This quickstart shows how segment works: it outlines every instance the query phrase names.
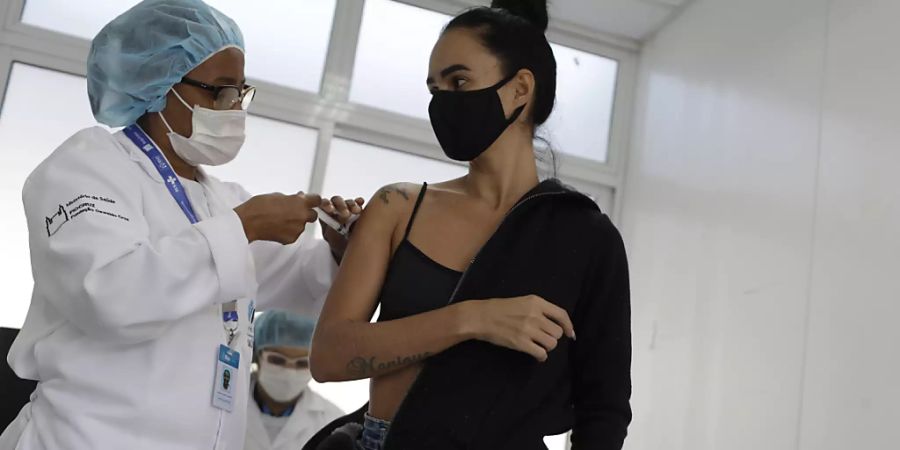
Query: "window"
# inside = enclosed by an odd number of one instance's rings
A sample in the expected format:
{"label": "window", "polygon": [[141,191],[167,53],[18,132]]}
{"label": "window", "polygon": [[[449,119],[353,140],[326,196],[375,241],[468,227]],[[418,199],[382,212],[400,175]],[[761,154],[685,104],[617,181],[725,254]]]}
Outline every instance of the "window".
{"label": "window", "polygon": [[[6,297],[0,319],[0,326],[19,328],[23,324],[31,298],[32,282],[27,226],[21,199],[21,191],[27,176],[56,148],[78,130],[95,125],[87,97],[84,78],[15,62],[12,67],[0,116],[0,140],[3,146],[3,163],[0,168],[0,227],[3,238],[0,242],[0,269],[4,273]],[[53,98],[53,108],[47,108],[47,98]]]}
{"label": "window", "polygon": [[[27,0],[22,15],[22,23],[39,27],[91,40],[103,26],[138,2],[133,0],[127,1],[112,2],[100,0],[88,0],[77,2],[62,0]],[[84,12],[91,11],[90,15]]]}
{"label": "window", "polygon": [[428,119],[428,107],[431,97],[425,83],[428,73],[428,66],[432,48],[450,17],[442,14],[388,0],[367,0],[365,7],[351,85],[350,101],[385,110],[423,119]]}
{"label": "window", "polygon": [[553,147],[562,152],[600,162],[605,162],[607,158],[610,129],[617,75],[618,63],[613,60],[556,44],[552,44],[557,63],[557,102],[554,111],[545,125],[543,132],[548,133]]}
{"label": "window", "polygon": [[336,0],[267,0],[258,4],[241,0],[208,0],[210,4],[235,20],[242,29],[247,49],[246,71],[248,76],[292,88],[313,92],[319,92],[334,15]]}
{"label": "window", "polygon": [[[367,199],[384,185],[400,182],[410,182],[415,183],[443,181],[459,177],[467,173],[467,168],[461,165],[433,160],[379,147],[342,139],[334,139],[330,152],[323,191],[329,194],[334,193],[342,195],[359,195]],[[370,169],[377,167],[377,171]]]}
{"label": "window", "polygon": [[[427,120],[430,95],[425,87],[431,50],[450,17],[442,14],[389,0],[367,0],[365,8],[350,93],[350,101],[377,108]],[[557,103],[553,114],[544,128],[554,147],[565,153],[600,162],[606,162],[618,65],[616,61],[589,53],[560,45],[552,44],[558,67]]]}
{"label": "window", "polygon": [[230,163],[219,167],[206,168],[208,172],[224,181],[231,181],[239,183],[253,195],[275,192],[290,194],[309,189],[318,134],[316,130],[278,121],[250,115],[247,124],[247,139],[236,159]]}
{"label": "window", "polygon": [[[235,20],[242,29],[247,49],[246,71],[249,77],[307,91],[318,92],[324,68],[335,8],[336,0],[266,0],[265,6],[253,5],[241,0],[208,0],[209,4]],[[104,25],[139,2],[133,0],[125,1],[87,0],[81,1],[57,0],[27,0],[22,17],[23,23],[91,40]]]}

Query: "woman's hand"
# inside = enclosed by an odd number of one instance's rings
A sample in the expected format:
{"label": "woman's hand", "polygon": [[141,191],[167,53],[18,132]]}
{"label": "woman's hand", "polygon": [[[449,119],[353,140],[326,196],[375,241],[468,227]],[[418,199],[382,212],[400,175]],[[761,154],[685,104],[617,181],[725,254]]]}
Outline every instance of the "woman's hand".
{"label": "woman's hand", "polygon": [[530,354],[541,363],[548,359],[548,353],[556,348],[560,339],[564,336],[575,339],[575,331],[568,312],[536,295],[529,296],[464,302],[460,304],[466,312],[463,319],[476,339],[488,342],[495,345]]}
{"label": "woman's hand", "polygon": [[323,199],[320,208],[341,224],[346,224],[351,220],[353,216],[361,214],[365,201],[362,197],[354,199],[345,199],[340,196],[335,196],[330,199]]}

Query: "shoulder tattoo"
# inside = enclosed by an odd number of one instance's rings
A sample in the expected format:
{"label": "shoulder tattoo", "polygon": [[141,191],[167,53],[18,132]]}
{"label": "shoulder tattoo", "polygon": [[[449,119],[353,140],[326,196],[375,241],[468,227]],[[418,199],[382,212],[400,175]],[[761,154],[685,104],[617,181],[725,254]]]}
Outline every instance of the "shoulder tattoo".
{"label": "shoulder tattoo", "polygon": [[398,185],[391,185],[383,188],[378,192],[378,196],[385,204],[389,204],[392,198],[399,196],[403,199],[409,201],[409,196],[405,189],[404,189]]}

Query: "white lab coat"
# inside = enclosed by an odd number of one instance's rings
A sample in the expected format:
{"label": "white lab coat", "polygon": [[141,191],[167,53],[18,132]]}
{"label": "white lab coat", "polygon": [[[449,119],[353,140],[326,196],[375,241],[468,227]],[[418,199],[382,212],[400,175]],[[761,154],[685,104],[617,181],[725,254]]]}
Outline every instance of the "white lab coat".
{"label": "white lab coat", "polygon": [[[337,269],[327,245],[321,240],[290,246],[258,241],[249,246],[240,221],[232,209],[250,196],[236,184],[226,184],[202,173],[198,182],[181,180],[201,221],[193,226],[171,196],[151,161],[121,132],[112,134],[96,126],[79,132],[64,143],[29,176],[23,191],[35,285],[27,319],[9,354],[8,362],[19,377],[40,381],[31,401],[0,439],[0,450],[89,449],[238,450],[244,443],[252,348],[252,325],[248,317],[251,298],[260,310],[275,307],[317,316]],[[226,341],[220,305],[238,298],[239,328],[232,347],[241,351],[240,371],[232,379],[239,393],[232,412],[224,412],[211,406],[218,347]]]}
{"label": "white lab coat", "polygon": [[[246,440],[244,450],[299,450],[320,430],[334,420],[345,415],[338,407],[310,389],[307,389],[298,401],[293,412],[290,416],[282,418],[269,416],[262,413],[257,403],[251,399],[248,404]],[[273,440],[267,428],[279,425],[283,427]],[[252,384],[251,392],[256,387]]]}

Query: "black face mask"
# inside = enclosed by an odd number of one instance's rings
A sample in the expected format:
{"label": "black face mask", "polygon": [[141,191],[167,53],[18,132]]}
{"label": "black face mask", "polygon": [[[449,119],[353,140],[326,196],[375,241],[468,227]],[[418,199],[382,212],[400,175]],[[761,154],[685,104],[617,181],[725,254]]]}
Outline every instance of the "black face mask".
{"label": "black face mask", "polygon": [[515,122],[524,110],[524,105],[515,110],[510,118],[506,117],[497,91],[515,77],[514,75],[489,88],[473,91],[435,91],[429,107],[429,113],[434,132],[447,157],[457,161],[472,161],[489,148],[511,124]]}

